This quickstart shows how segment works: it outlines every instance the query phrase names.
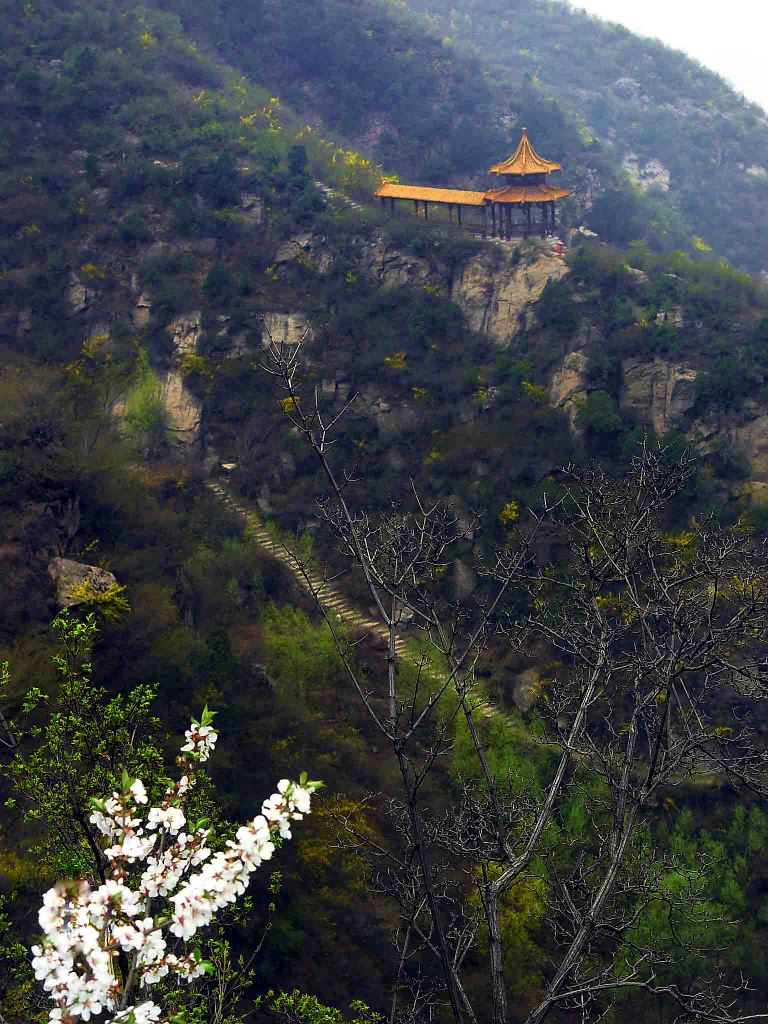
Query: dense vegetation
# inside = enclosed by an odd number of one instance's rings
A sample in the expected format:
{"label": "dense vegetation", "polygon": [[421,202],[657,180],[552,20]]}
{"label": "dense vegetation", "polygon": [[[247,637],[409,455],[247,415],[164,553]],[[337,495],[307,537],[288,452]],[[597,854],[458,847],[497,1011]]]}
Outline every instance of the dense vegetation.
{"label": "dense vegetation", "polygon": [[[760,398],[768,379],[766,302],[755,281],[723,264],[655,252],[687,237],[679,222],[654,219],[658,208],[638,199],[628,242],[645,234],[652,244],[623,251],[590,244],[572,253],[572,274],[548,286],[527,326],[506,349],[471,331],[440,285],[409,282],[385,290],[366,273],[366,253],[381,243],[443,279],[481,251],[477,242],[401,218],[385,225],[375,212],[327,202],[314,179],[363,195],[379,174],[370,159],[306,123],[320,116],[340,138],[367,140],[377,159],[438,181],[472,175],[507,147],[524,117],[544,151],[562,157],[577,180],[615,181],[606,153],[532,83],[511,94],[479,61],[426,34],[388,4],[317,3],[309,20],[298,3],[129,5],[41,1],[0,5],[0,501],[3,522],[0,660],[12,663],[11,707],[17,711],[30,685],[55,696],[53,616],[58,605],[47,567],[55,554],[102,566],[116,574],[123,602],[84,604],[99,616],[92,679],[112,696],[149,682],[165,730],[173,735],[205,701],[218,708],[230,742],[213,767],[223,814],[240,818],[273,779],[305,766],[344,802],[390,787],[389,770],[347,697],[346,682],[327,634],[287,577],[207,491],[203,477],[222,460],[238,463],[232,485],[309,549],[335,557],[327,538],[313,536],[312,499],[323,489],[315,465],[288,425],[258,360],[264,317],[293,316],[312,327],[308,375],[335,409],[356,390],[360,399],[339,431],[338,455],[364,467],[355,501],[381,508],[414,477],[432,494],[450,497],[462,513],[486,508],[484,540],[469,540],[446,584],[461,593],[475,557],[503,537],[542,481],[570,457],[597,456],[621,473],[642,434],[641,417],[622,403],[626,360],[665,358],[698,368],[698,413],[737,418],[744,398]],[[254,981],[254,991],[296,984],[341,1007],[354,997],[385,1006],[390,921],[383,905],[366,894],[355,861],[337,853],[330,815],[318,813],[286,856],[283,894]],[[764,814],[716,789],[688,794],[691,808],[659,807],[657,836],[694,860],[702,851],[718,866],[720,881],[707,898],[741,922],[728,961],[767,983],[756,954],[767,928]],[[0,926],[12,942],[31,939],[37,894],[61,867],[25,853],[40,838],[19,807],[9,806],[0,836],[4,905]],[[750,472],[731,446],[712,452],[669,528],[684,528],[693,508],[764,526],[733,486]],[[512,697],[522,661],[503,654],[483,667],[488,690],[513,716],[486,723],[499,773],[536,766]],[[588,388],[575,433],[546,397],[553,367],[586,336]],[[527,965],[511,982],[520,996],[540,984],[547,950],[539,943],[540,903],[534,898],[509,912],[508,932]],[[200,409],[202,438],[180,457],[165,401],[170,380]],[[3,1015],[13,1022],[28,1017],[29,976],[18,959],[1,975]],[[624,214],[605,199],[593,211],[613,232]],[[178,350],[179,324],[199,324],[194,349]],[[372,674],[381,668],[380,653],[360,649],[360,661]],[[516,253],[523,271],[541,254],[533,244]],[[464,738],[459,734],[451,786],[459,779]],[[245,948],[259,929],[252,922],[237,937]]]}

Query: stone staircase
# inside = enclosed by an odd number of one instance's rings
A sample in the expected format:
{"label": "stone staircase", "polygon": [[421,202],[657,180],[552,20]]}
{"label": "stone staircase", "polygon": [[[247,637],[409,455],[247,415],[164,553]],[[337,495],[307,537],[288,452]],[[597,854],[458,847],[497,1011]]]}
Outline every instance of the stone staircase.
{"label": "stone staircase", "polygon": [[[301,565],[293,553],[281,542],[275,539],[258,515],[235,500],[227,486],[217,480],[209,480],[205,483],[217,497],[248,526],[250,536],[261,549],[286,567],[300,587],[314,600],[322,606],[329,618],[344,626],[347,632],[363,637],[373,637],[386,651],[389,641],[389,632],[382,623],[366,615],[353,605],[345,595],[312,570]],[[409,659],[414,664],[420,664],[418,656],[401,635],[395,640],[395,650],[398,657]],[[427,663],[421,667],[423,678],[437,682],[445,679],[444,673]],[[484,718],[492,718],[497,712],[497,708],[484,697],[478,703],[477,709]]]}
{"label": "stone staircase", "polygon": [[[224,505],[248,524],[250,535],[262,550],[287,567],[300,587],[322,606],[330,618],[345,626],[347,630],[360,636],[371,636],[386,646],[389,641],[389,632],[383,624],[367,616],[353,606],[346,596],[313,571],[302,567],[292,552],[283,544],[274,538],[257,514],[236,501],[224,483],[209,480],[206,485],[221,500]],[[395,642],[396,653],[402,657],[413,657],[406,640],[399,636]]]}
{"label": "stone staircase", "polygon": [[364,207],[358,202],[350,198],[350,197],[319,180],[314,180],[314,187],[319,191],[330,201],[335,199],[340,201],[351,208],[359,212],[364,212]]}

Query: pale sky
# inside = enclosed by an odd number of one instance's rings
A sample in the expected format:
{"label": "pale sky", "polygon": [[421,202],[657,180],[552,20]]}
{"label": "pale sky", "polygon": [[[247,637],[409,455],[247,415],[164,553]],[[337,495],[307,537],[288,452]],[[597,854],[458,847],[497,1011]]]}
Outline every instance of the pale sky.
{"label": "pale sky", "polygon": [[648,0],[572,0],[572,6],[583,9],[604,19],[617,22],[637,33],[656,38],[673,47],[684,51],[706,66],[722,75],[743,95],[768,109],[768,0]]}

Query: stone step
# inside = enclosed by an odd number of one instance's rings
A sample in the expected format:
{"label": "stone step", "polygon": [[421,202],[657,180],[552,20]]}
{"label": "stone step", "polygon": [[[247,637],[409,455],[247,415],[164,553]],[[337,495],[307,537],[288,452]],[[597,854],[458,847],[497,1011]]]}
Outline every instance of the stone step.
{"label": "stone step", "polygon": [[[296,558],[280,541],[276,540],[256,514],[237,503],[224,486],[210,480],[207,485],[211,491],[219,497],[224,505],[248,523],[252,538],[265,552],[287,566],[303,589],[307,591],[320,601],[325,609],[361,633],[366,633],[386,643],[389,638],[388,629],[380,622],[364,615],[353,607],[345,596],[326,581],[313,574],[306,576],[301,572]],[[418,655],[410,651],[408,643],[405,639],[398,637],[395,642],[395,653],[402,658],[406,658],[413,663],[418,663]],[[427,664],[421,667],[425,677],[437,681],[443,678],[443,674]],[[478,711],[483,717],[490,718],[497,713],[494,705],[484,704]],[[354,208],[363,210],[360,204],[340,194],[341,199]],[[321,189],[335,195],[326,185]],[[316,183],[319,189],[322,183]]]}

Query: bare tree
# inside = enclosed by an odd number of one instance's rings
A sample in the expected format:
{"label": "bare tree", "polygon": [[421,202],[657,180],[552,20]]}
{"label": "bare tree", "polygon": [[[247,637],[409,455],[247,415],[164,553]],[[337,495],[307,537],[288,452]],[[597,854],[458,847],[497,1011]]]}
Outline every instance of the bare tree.
{"label": "bare tree", "polygon": [[[425,502],[413,486],[408,508],[398,504],[378,514],[355,508],[350,493],[357,473],[334,466],[334,431],[348,407],[327,410],[320,393],[304,393],[300,376],[300,346],[276,343],[267,333],[263,365],[279,384],[282,407],[314,453],[330,488],[318,514],[334,531],[344,562],[362,576],[388,637],[387,671],[371,682],[355,667],[354,646],[326,615],[352,686],[398,765],[402,791],[390,801],[391,841],[374,842],[346,819],[347,836],[366,860],[374,886],[398,902],[401,920],[391,1021],[430,1019],[444,992],[455,1022],[476,1022],[475,1003],[488,998],[466,985],[467,968],[481,928],[488,942],[488,986],[495,1024],[509,1021],[502,916],[504,900],[514,887],[538,880],[547,893],[547,980],[525,1024],[558,1018],[598,1021],[628,992],[651,993],[669,1007],[669,1020],[723,1022],[768,1018],[742,1010],[745,980],[679,975],[697,933],[704,939],[710,922],[702,909],[702,871],[691,872],[676,893],[662,883],[674,861],[652,845],[650,825],[654,803],[672,788],[717,776],[765,794],[767,755],[750,725],[754,702],[764,699],[763,667],[768,619],[768,549],[740,526],[724,528],[707,519],[677,537],[664,533],[664,516],[695,471],[695,459],[644,445],[624,478],[614,481],[598,466],[564,469],[554,495],[544,494],[515,535],[481,569],[485,585],[470,603],[446,599],[443,575],[468,528],[445,504]],[[492,713],[475,679],[476,662],[501,641],[521,654],[558,663],[537,702],[538,739],[550,767],[540,793],[491,771],[481,718]],[[458,720],[462,719],[477,766],[446,815],[434,814],[429,795],[437,766],[449,757]],[[577,797],[588,808],[589,834],[573,837],[563,825],[564,808]],[[641,927],[650,909],[664,907],[674,944],[660,942]],[[425,641],[425,654],[402,659],[403,608]]]}
{"label": "bare tree", "polygon": [[[237,459],[237,467],[244,485],[252,485],[259,475],[258,470],[263,469],[262,463],[268,450],[267,443],[279,424],[279,418],[264,425],[263,418],[254,413],[241,422],[232,427],[231,434]],[[274,459],[274,448],[269,453]]]}

